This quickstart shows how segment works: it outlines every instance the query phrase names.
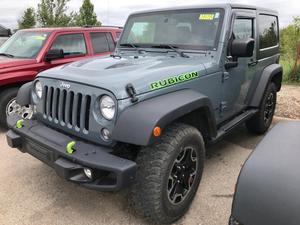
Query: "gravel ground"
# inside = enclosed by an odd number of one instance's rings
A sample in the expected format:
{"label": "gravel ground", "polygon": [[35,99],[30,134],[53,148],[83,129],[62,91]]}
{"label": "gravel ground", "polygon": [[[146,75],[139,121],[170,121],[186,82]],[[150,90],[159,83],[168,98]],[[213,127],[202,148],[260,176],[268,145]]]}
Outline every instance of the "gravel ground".
{"label": "gravel ground", "polygon": [[300,86],[288,85],[283,85],[281,90],[278,94],[278,100],[276,112],[276,116],[293,119],[300,119]]}
{"label": "gravel ground", "polygon": [[[88,190],[59,178],[53,170],[36,159],[27,154],[23,154],[18,151],[7,146],[5,138],[5,132],[0,130],[0,178],[1,182],[0,189],[0,225],[116,225],[120,224],[129,225],[149,225],[149,223],[143,219],[136,216],[129,205],[128,192],[124,191],[116,193],[105,193]],[[207,150],[208,152],[203,178],[199,189],[191,208],[184,218],[183,218],[174,225],[228,225],[228,219],[230,215],[232,200],[234,189],[239,172],[244,162],[263,136],[258,136],[250,134],[244,127],[241,127],[223,140]],[[279,121],[276,118],[275,123]]]}
{"label": "gravel ground", "polygon": [[[58,177],[53,170],[31,156],[9,148],[6,143],[4,130],[0,131],[0,178],[1,182],[0,189],[0,225],[39,225],[43,224],[52,225],[112,225],[116,224],[135,225],[150,225],[143,219],[135,216],[129,204],[128,191],[124,191],[116,193],[104,193],[88,190],[66,181]],[[191,208],[184,218],[179,221],[174,225],[228,225],[228,219],[230,215],[234,187],[240,170],[244,162],[263,136],[256,136],[248,133],[245,128],[241,127],[222,141],[208,149],[208,153],[203,178],[197,194]],[[294,86],[284,86],[278,96],[278,104],[276,115],[281,117],[296,118],[300,119],[300,87]],[[276,117],[274,123],[284,119]]]}

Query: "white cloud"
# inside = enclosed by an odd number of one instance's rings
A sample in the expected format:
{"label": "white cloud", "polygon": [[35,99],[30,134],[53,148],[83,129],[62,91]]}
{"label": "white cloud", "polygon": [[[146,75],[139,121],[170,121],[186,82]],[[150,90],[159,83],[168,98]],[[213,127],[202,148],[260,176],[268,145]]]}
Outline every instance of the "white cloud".
{"label": "white cloud", "polygon": [[[227,2],[256,5],[267,8],[271,8],[278,11],[280,15],[280,22],[281,26],[285,26],[292,21],[293,16],[300,16],[300,3],[296,0],[291,0],[287,1],[281,0],[266,0],[262,1],[256,0],[213,0],[215,1],[207,0],[188,0],[184,1],[180,0],[160,0],[156,1],[142,0],[92,0],[95,6],[96,13],[101,21],[106,25],[118,25],[122,26],[126,20],[127,16],[132,12],[141,10],[165,7],[169,7],[187,5],[195,5],[211,3],[222,3]],[[40,0],[0,0],[0,24],[13,28],[16,27],[17,21],[20,17],[24,9],[28,7],[35,7]],[[77,11],[82,3],[82,0],[70,0],[69,7],[71,11]]]}

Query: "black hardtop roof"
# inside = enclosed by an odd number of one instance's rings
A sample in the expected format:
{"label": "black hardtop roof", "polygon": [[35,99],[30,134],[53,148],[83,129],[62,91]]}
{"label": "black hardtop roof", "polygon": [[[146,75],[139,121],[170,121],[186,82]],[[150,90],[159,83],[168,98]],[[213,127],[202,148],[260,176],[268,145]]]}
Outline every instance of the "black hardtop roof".
{"label": "black hardtop roof", "polygon": [[278,14],[278,12],[274,10],[261,7],[253,6],[254,5],[238,4],[229,3],[225,3],[223,4],[204,4],[200,5],[182,6],[176,7],[162,8],[147,10],[140,11],[132,13],[132,15],[136,14],[147,13],[164,11],[181,10],[187,9],[202,8],[221,8],[242,9],[246,9],[264,11],[262,12],[276,15]]}

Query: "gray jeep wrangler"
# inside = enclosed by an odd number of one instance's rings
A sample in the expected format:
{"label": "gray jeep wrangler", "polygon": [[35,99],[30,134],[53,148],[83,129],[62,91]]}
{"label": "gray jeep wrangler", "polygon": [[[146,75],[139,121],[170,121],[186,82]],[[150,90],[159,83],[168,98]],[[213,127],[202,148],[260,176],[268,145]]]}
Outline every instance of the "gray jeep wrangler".
{"label": "gray jeep wrangler", "polygon": [[114,54],[109,57],[93,58],[62,66],[40,73],[34,82],[24,85],[18,93],[17,100],[20,105],[33,104],[34,119],[24,121],[17,115],[8,117],[9,130],[7,134],[8,145],[28,153],[54,168],[59,176],[88,188],[103,191],[116,191],[130,186],[133,205],[137,212],[159,223],[170,223],[182,217],[188,209],[197,191],[202,175],[205,158],[205,146],[214,143],[222,138],[239,125],[245,122],[250,131],[261,134],[267,131],[272,121],[276,103],[276,94],[281,88],[282,68],[279,64],[279,49],[278,18],[276,12],[249,6],[228,4],[193,7],[175,8],[141,12],[130,15]]}

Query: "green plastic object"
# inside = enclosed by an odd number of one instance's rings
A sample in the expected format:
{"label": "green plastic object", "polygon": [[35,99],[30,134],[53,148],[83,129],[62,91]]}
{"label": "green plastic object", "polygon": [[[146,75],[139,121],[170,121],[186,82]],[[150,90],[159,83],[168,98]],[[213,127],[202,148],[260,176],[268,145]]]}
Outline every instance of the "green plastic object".
{"label": "green plastic object", "polygon": [[20,129],[24,126],[24,120],[22,119],[21,119],[16,122],[16,126],[19,130]]}
{"label": "green plastic object", "polygon": [[75,141],[71,141],[71,142],[67,144],[66,150],[68,154],[72,154],[76,151],[72,148],[75,146],[76,142]]}

